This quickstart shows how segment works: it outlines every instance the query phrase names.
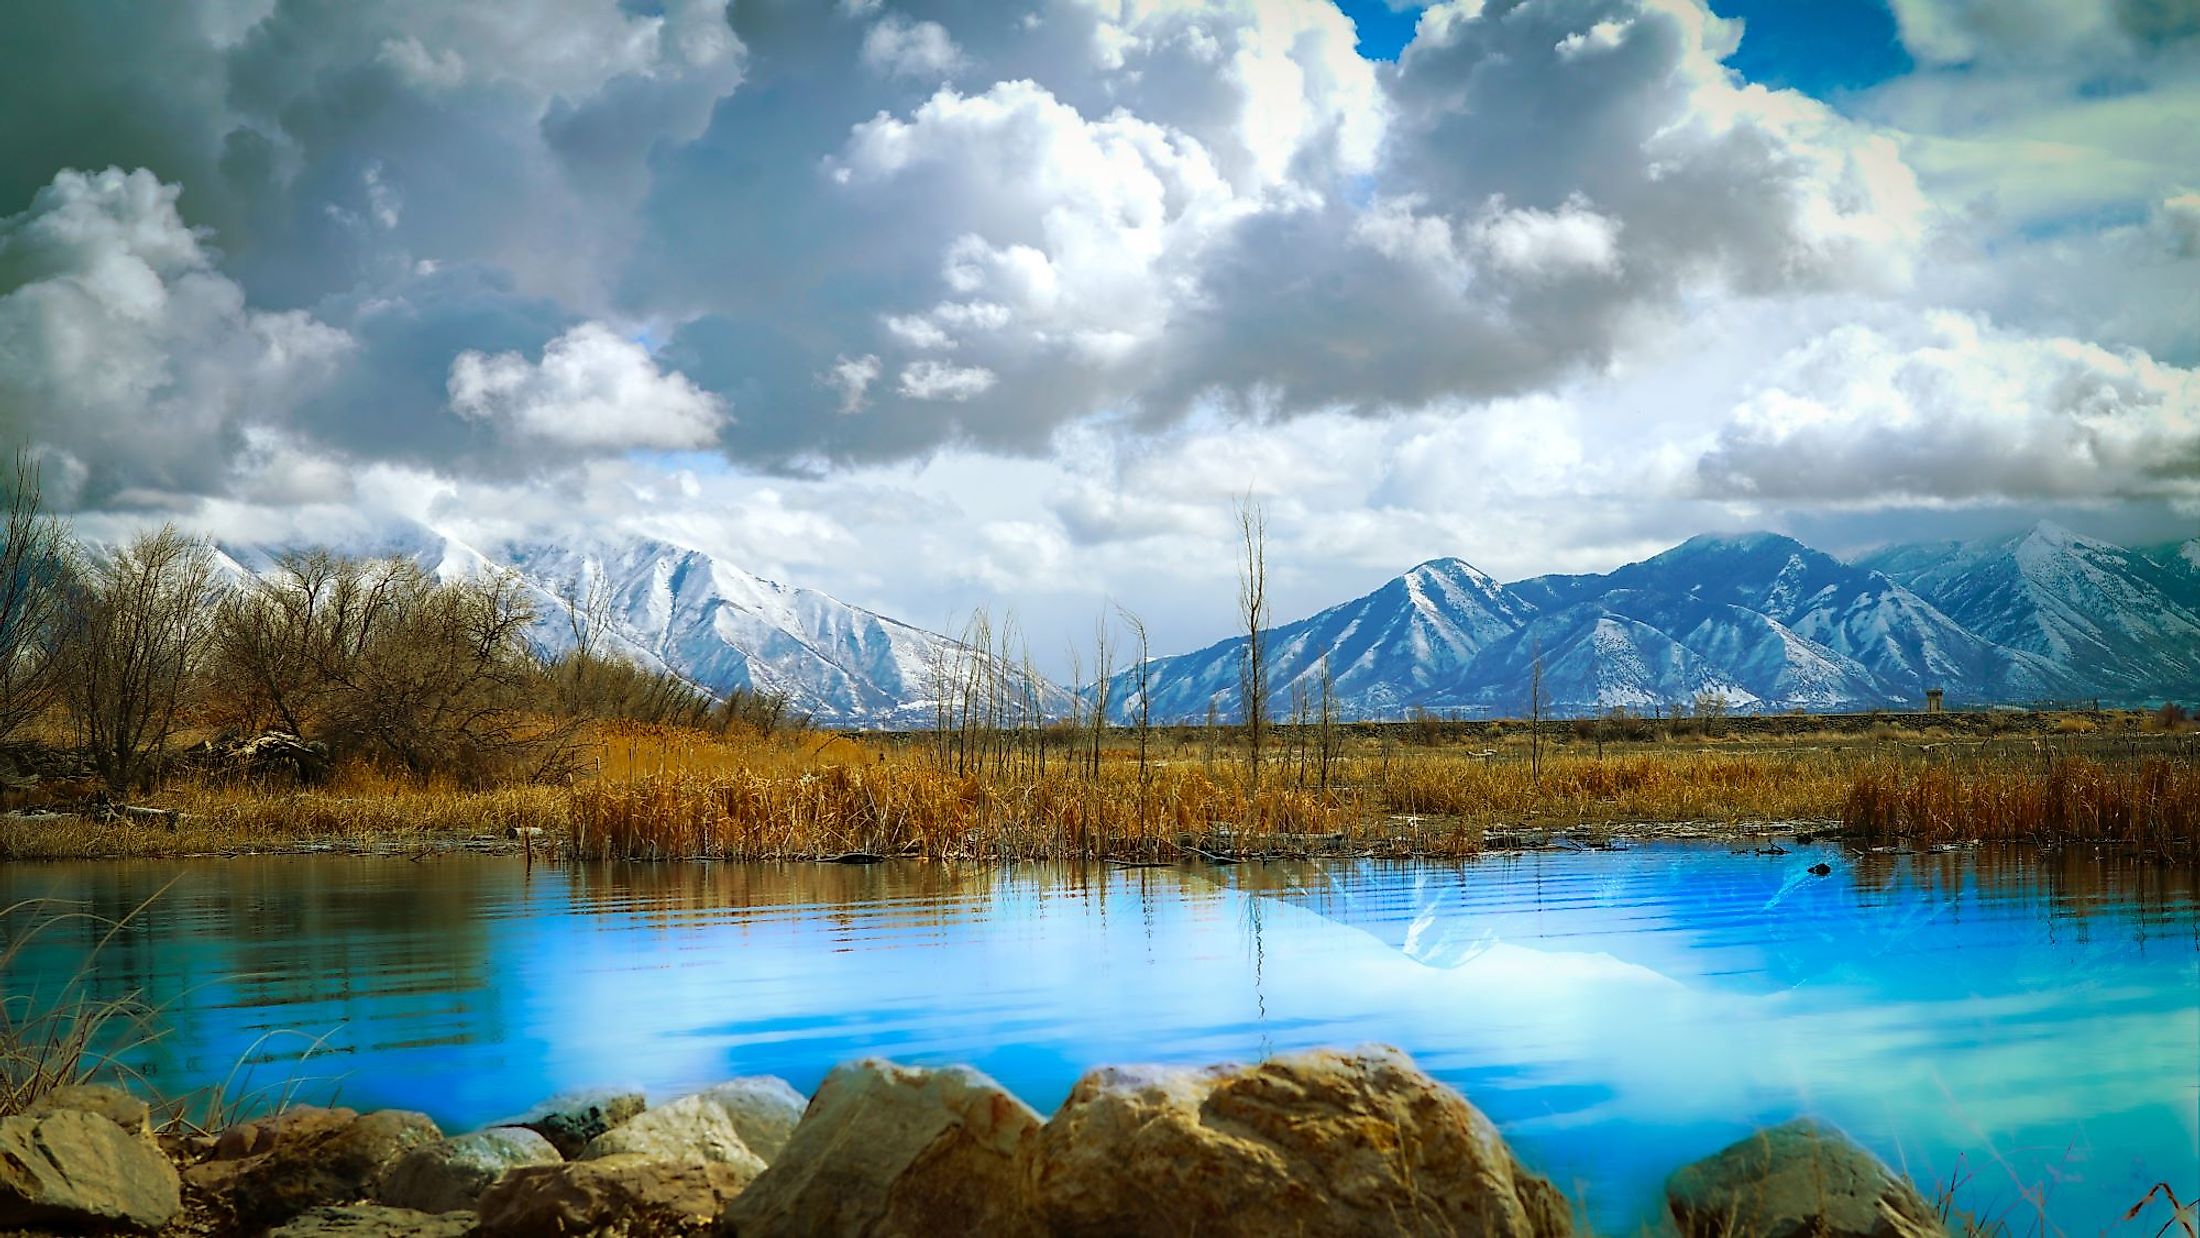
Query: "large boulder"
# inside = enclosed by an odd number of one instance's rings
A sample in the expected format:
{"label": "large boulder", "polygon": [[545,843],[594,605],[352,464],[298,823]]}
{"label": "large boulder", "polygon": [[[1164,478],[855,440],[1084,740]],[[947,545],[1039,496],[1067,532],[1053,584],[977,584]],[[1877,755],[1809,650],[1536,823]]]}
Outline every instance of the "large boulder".
{"label": "large boulder", "polygon": [[381,1177],[376,1197],[385,1204],[434,1214],[472,1208],[482,1193],[510,1169],[561,1163],[564,1159],[540,1133],[524,1127],[493,1127],[418,1147],[405,1154]]}
{"label": "large boulder", "polygon": [[469,1211],[453,1211],[435,1214],[410,1209],[377,1205],[317,1206],[268,1233],[268,1238],[462,1238],[472,1230],[476,1217]]}
{"label": "large boulder", "polygon": [[1320,1051],[1281,1056],[1257,1065],[1188,1069],[1100,1069],[1082,1078],[1039,1137],[1030,1174],[1033,1204],[1046,1231],[1062,1235],[1113,1235],[1420,1234],[1546,1238],[1571,1232],[1569,1210],[1555,1187],[1521,1168],[1491,1122],[1461,1096],[1423,1073],[1400,1051],[1377,1046],[1352,1052]]}
{"label": "large boulder", "polygon": [[109,1119],[90,1112],[66,1109],[40,1115],[21,1115],[0,1119],[0,1230],[27,1228],[154,1231],[169,1221],[180,1208],[179,1178],[173,1166],[148,1142]]}
{"label": "large boulder", "polygon": [[765,1162],[746,1146],[725,1110],[702,1096],[688,1096],[665,1106],[649,1109],[591,1140],[576,1159],[589,1160],[620,1154],[633,1154],[657,1160],[682,1162],[693,1161],[730,1164],[742,1167],[750,1180],[765,1170]]}
{"label": "large boulder", "polygon": [[1041,1125],[1037,1114],[981,1073],[966,1068],[920,1069],[870,1059],[843,1065],[827,1075],[778,1158],[727,1210],[726,1231],[744,1238],[808,1235],[921,1236],[958,1233],[1017,1236],[1034,1233],[1026,1201],[1024,1161]]}
{"label": "large boulder", "polygon": [[807,1099],[785,1080],[774,1076],[751,1076],[732,1079],[696,1094],[725,1112],[745,1146],[768,1164],[776,1160],[805,1112]]}
{"label": "large boulder", "polygon": [[541,1133],[566,1159],[576,1157],[589,1141],[643,1112],[647,1106],[646,1098],[639,1092],[608,1089],[596,1089],[557,1095],[522,1114],[495,1124],[502,1126],[523,1126]]}
{"label": "large boulder", "polygon": [[618,1238],[648,1235],[711,1234],[726,1206],[751,1181],[745,1167],[724,1163],[672,1163],[624,1153],[592,1160],[517,1169],[508,1172],[482,1196],[477,1206],[479,1238],[537,1238],[542,1235],[587,1234]]}
{"label": "large boulder", "polygon": [[41,1116],[64,1111],[76,1111],[90,1113],[106,1118],[128,1133],[157,1148],[150,1107],[146,1102],[119,1089],[102,1085],[71,1085],[52,1089],[25,1109],[26,1116]]}
{"label": "large boulder", "polygon": [[442,1139],[432,1120],[416,1112],[389,1110],[362,1115],[344,1108],[299,1107],[267,1119],[240,1124],[223,1133],[212,1159],[185,1170],[184,1181],[232,1218],[238,1226],[249,1229],[280,1224],[315,1206],[356,1202],[374,1194],[384,1174],[410,1150]]}
{"label": "large boulder", "polygon": [[1683,1238],[1721,1238],[1744,1235],[1760,1238],[1891,1238],[1939,1231],[1939,1222],[1915,1189],[1836,1128],[1806,1118],[1759,1132],[1674,1173],[1665,1186],[1668,1207]]}

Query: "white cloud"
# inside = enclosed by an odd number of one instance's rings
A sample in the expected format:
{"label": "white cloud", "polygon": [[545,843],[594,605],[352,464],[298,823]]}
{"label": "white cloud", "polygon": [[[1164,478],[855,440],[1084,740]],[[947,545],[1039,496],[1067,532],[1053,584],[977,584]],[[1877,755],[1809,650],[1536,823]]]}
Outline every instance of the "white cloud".
{"label": "white cloud", "polygon": [[215,269],[215,258],[176,210],[179,190],[144,171],[99,173],[61,172],[21,214],[0,219],[0,304],[0,416],[9,435],[40,445],[87,503],[129,492],[138,502],[165,502],[161,496],[215,493],[230,483],[254,426],[282,426],[353,348],[349,336],[302,311],[262,312],[248,308],[242,288]]}
{"label": "white cloud", "polygon": [[1700,464],[1701,485],[1708,494],[1841,503],[1999,499],[2112,499],[2200,496],[2200,372],[2067,338],[2036,338],[2003,331],[1968,316],[1936,312],[1897,334],[1858,325],[1840,328],[1782,358],[1757,392],[1740,404]]}
{"label": "white cloud", "polygon": [[919,79],[941,80],[952,76],[968,64],[967,58],[942,25],[933,21],[913,21],[895,12],[872,24],[865,35],[860,52],[862,62],[874,71],[887,75]]}
{"label": "white cloud", "polygon": [[869,388],[881,373],[881,361],[874,353],[857,357],[838,356],[829,370],[820,377],[820,382],[840,394],[839,411],[843,414],[852,414],[861,411],[866,405]]}
{"label": "white cloud", "polygon": [[1619,264],[1619,222],[1592,210],[1585,201],[1571,198],[1556,211],[1526,210],[1496,210],[1477,224],[1477,235],[1499,267],[1531,279],[1552,277],[1579,272],[1612,272]]}
{"label": "white cloud", "polygon": [[905,367],[899,376],[898,389],[903,396],[922,401],[966,401],[989,391],[997,381],[997,375],[983,367],[954,365],[934,360],[922,360]]}
{"label": "white cloud", "polygon": [[469,349],[452,362],[447,386],[452,411],[462,417],[494,422],[517,434],[583,450],[617,450],[640,447],[675,449],[711,444],[727,416],[722,402],[677,372],[662,372],[646,349],[598,322],[576,326],[547,344],[538,363],[514,351],[490,355]]}

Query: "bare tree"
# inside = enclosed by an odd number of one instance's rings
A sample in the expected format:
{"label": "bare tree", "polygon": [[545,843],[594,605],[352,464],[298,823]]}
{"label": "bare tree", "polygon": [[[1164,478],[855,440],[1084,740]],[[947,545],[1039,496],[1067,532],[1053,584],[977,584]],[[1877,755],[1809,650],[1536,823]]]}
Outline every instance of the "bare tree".
{"label": "bare tree", "polygon": [[1334,764],[1340,751],[1335,702],[1334,680],[1328,653],[1324,651],[1319,665],[1318,748],[1319,784],[1324,792],[1329,788]]}
{"label": "bare tree", "polygon": [[61,686],[60,664],[62,619],[73,572],[72,548],[65,523],[43,511],[40,469],[26,449],[17,451],[11,475],[0,479],[6,483],[4,541],[0,543],[0,739],[6,739],[57,701]]}
{"label": "bare tree", "polygon": [[1534,646],[1529,695],[1531,778],[1536,787],[1540,788],[1542,745],[1542,721],[1544,705],[1543,679],[1544,675],[1543,659],[1538,640]]}
{"label": "bare tree", "polygon": [[65,692],[96,771],[113,791],[148,787],[163,758],[188,688],[200,666],[215,587],[212,550],[207,544],[168,528],[142,536],[89,568],[70,636],[64,676]]}
{"label": "bare tree", "polygon": [[561,587],[557,598],[565,610],[575,649],[583,658],[596,656],[598,646],[611,626],[615,598],[608,575],[597,565],[584,562],[581,574]]}
{"label": "bare tree", "polygon": [[1259,785],[1266,728],[1269,669],[1266,656],[1266,635],[1270,614],[1266,593],[1265,540],[1265,516],[1259,502],[1249,493],[1235,505],[1242,545],[1237,611],[1247,636],[1240,653],[1240,701],[1248,743],[1248,770],[1251,785],[1256,791]]}
{"label": "bare tree", "polygon": [[1128,686],[1134,697],[1127,715],[1135,731],[1141,815],[1143,820],[1144,799],[1149,780],[1149,749],[1151,733],[1151,659],[1148,632],[1142,620],[1128,609],[1118,606],[1118,611],[1130,631],[1135,647],[1135,661]]}
{"label": "bare tree", "polygon": [[1095,634],[1093,703],[1089,741],[1089,766],[1091,778],[1098,779],[1101,773],[1103,742],[1109,718],[1115,651],[1107,614],[1104,610],[1096,621]]}

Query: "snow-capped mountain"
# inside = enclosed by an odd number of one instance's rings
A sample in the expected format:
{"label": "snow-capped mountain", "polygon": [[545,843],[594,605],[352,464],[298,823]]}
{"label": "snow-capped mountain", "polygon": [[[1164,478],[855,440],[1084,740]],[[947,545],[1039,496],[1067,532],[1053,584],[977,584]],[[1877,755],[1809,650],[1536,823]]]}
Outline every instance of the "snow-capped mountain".
{"label": "snow-capped mountain", "polygon": [[1817,709],[1917,703],[1928,688],[1944,688],[1955,701],[2039,699],[2067,688],[2068,677],[2040,658],[2011,655],[1884,574],[1838,560],[1788,537],[1760,533],[1733,537],[1699,536],[1659,555],[1594,578],[1565,578],[1559,589],[1537,591],[1534,580],[1518,587],[1525,596],[1559,592],[1649,624],[1720,666],[1751,695],[1772,707]]}
{"label": "snow-capped mountain", "polygon": [[[770,582],[695,549],[643,538],[600,539],[588,542],[507,542],[478,548],[425,525],[391,529],[343,550],[346,554],[406,557],[444,578],[468,577],[499,569],[515,573],[539,612],[532,639],[548,654],[571,649],[584,629],[606,650],[681,676],[717,695],[746,690],[785,693],[793,710],[829,726],[930,725],[937,669],[970,655],[954,640],[837,600],[822,592]],[[218,549],[238,573],[263,573],[275,567],[284,547],[223,545]],[[1061,691],[1045,684],[1043,698],[1059,709]]]}
{"label": "snow-capped mountain", "polygon": [[[1458,559],[1441,559],[1419,565],[1367,595],[1266,632],[1271,714],[1288,718],[1296,688],[1318,701],[1323,655],[1327,655],[1333,705],[1342,717],[1394,718],[1452,689],[1479,652],[1523,625],[1535,611],[1487,575]],[[1226,721],[1240,714],[1239,667],[1246,639],[1238,636],[1187,654],[1155,659],[1150,666],[1151,714],[1156,721],[1193,722],[1205,720],[1212,702]],[[1136,709],[1131,671],[1112,680],[1110,714],[1129,719]]]}
{"label": "snow-capped mountain", "polygon": [[2200,538],[2179,548],[2176,557],[2165,560],[2044,522],[2015,537],[1967,543],[1930,543],[1892,547],[1866,560],[1905,583],[1980,636],[2008,648],[2039,656],[2072,674],[2074,693],[2122,698],[2200,689],[2200,557]]}
{"label": "snow-capped mountain", "polygon": [[[2146,555],[2047,528],[2002,545],[1896,547],[1851,564],[1774,533],[1702,537],[1602,575],[1545,576],[1503,585],[1453,559],[1423,565],[1361,598],[1269,632],[1271,716],[1288,717],[1294,683],[1312,686],[1327,651],[1339,710],[1348,717],[1398,717],[1417,709],[1474,715],[1519,715],[1527,710],[1538,673],[1545,710],[1562,715],[1689,706],[1708,694],[1739,710],[1915,708],[1936,687],[1954,707],[2097,696],[2134,702],[2192,690],[2200,633],[2176,590],[2200,588],[2200,542]],[[1236,716],[1242,637],[1152,663],[1154,717],[1173,721]],[[1128,672],[1113,684],[1114,712],[1134,709]],[[2103,675],[2105,651],[2118,653],[2115,673]],[[2093,616],[2084,626],[2064,618],[2075,610]],[[2054,639],[2034,632],[2051,620]]]}

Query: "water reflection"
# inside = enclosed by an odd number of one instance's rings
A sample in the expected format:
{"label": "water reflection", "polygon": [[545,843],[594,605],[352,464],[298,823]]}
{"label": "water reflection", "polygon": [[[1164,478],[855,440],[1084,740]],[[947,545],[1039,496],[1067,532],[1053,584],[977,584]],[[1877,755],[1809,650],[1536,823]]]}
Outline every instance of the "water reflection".
{"label": "water reflection", "polygon": [[[242,1053],[265,1059],[259,1074],[340,1075],[348,1103],[417,1107],[456,1127],[495,1118],[557,1088],[611,1082],[671,1091],[735,1073],[768,1070],[810,1088],[834,1062],[863,1053],[979,1064],[1044,1111],[1093,1063],[1139,1060],[1204,1061],[1375,1039],[1401,1044],[1493,1115],[1530,1160],[1584,1196],[1600,1227],[1623,1227],[1651,1213],[1662,1174],[1757,1124],[1807,1109],[1834,1119],[1924,1179],[1973,1172],[1972,1202],[2030,1222],[2018,1190],[2044,1186],[2047,1212],[2064,1229],[2100,1230],[2159,1178],[2200,1186],[2200,883],[2192,871],[2073,851],[2045,857],[2002,851],[1852,857],[1830,848],[1767,858],[1701,845],[1656,845],[1621,853],[1533,854],[1445,864],[1276,863],[1217,868],[752,865],[596,866],[566,871],[479,860],[263,859],[200,863],[16,866],[0,871],[0,904],[48,893],[118,917],[167,888],[98,958],[97,983],[108,992],[140,990],[169,1010],[174,1030],[140,1064],[156,1081],[181,1088],[221,1077]],[[51,984],[82,960],[97,931],[82,924],[33,943],[5,984]],[[300,1065],[301,1040],[263,1038],[287,1030],[324,1038],[324,1051]]]}

